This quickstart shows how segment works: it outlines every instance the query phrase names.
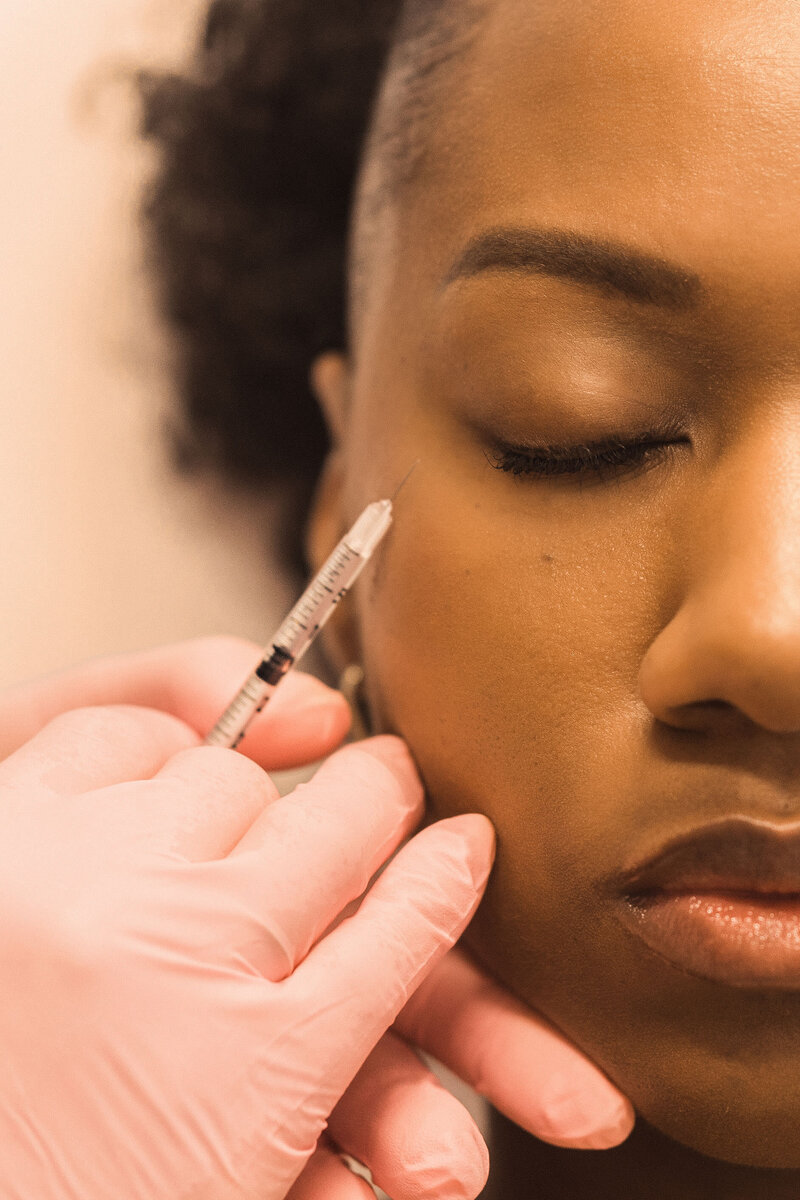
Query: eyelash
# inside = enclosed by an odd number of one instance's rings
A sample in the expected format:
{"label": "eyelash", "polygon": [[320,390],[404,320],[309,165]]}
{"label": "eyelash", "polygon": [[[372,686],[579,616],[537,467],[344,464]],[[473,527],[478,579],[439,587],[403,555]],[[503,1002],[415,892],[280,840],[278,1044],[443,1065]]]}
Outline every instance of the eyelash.
{"label": "eyelash", "polygon": [[485,454],[492,467],[515,476],[532,475],[542,478],[565,476],[594,476],[601,481],[626,475],[638,475],[658,465],[669,455],[671,446],[690,443],[688,437],[675,425],[645,431],[630,438],[613,437],[577,445],[544,445],[527,447],[498,442],[493,452]]}

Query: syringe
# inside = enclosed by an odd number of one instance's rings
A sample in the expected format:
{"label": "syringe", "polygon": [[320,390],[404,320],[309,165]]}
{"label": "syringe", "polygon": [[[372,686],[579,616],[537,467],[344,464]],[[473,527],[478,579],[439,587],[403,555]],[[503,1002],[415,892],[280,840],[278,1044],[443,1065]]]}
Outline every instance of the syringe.
{"label": "syringe", "polygon": [[249,677],[205,739],[205,744],[234,748],[240,743],[251,721],[264,707],[287,672],[298,662],[317,636],[337,605],[358,577],[392,523],[392,500],[384,499],[369,505],[334,550],[279,628],[264,652],[264,658]]}

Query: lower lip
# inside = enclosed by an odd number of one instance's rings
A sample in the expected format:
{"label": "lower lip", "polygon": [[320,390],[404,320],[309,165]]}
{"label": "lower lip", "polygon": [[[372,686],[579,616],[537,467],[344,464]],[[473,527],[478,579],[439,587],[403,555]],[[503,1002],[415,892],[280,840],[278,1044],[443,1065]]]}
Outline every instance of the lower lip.
{"label": "lower lip", "polygon": [[800,894],[772,895],[753,893],[678,893],[660,892],[627,900],[623,907],[624,923],[635,932],[648,947],[675,965],[694,975],[733,987],[800,989]]}

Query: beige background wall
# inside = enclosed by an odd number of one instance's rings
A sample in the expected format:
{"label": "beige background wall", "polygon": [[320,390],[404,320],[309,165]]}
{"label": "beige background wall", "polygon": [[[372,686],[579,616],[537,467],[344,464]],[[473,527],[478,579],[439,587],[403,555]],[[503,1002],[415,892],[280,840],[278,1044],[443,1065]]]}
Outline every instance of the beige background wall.
{"label": "beige background wall", "polygon": [[170,397],[167,376],[138,261],[135,208],[149,154],[136,143],[131,103],[123,85],[110,82],[115,66],[181,61],[202,5],[195,0],[0,0],[0,383],[0,611],[0,686],[101,653],[223,630],[265,640],[288,593],[271,578],[260,549],[259,521],[246,506],[208,497],[172,475],[161,446],[161,419]]}

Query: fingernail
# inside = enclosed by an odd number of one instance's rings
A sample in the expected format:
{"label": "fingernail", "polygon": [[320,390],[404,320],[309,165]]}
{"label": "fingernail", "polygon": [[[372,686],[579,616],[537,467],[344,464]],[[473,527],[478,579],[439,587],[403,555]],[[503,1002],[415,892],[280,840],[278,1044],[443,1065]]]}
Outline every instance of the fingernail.
{"label": "fingernail", "polygon": [[344,737],[350,726],[352,715],[349,708],[339,703],[332,703],[326,701],[320,703],[317,718],[319,722],[318,729],[318,735],[323,741],[335,740],[339,741]]}
{"label": "fingernail", "polygon": [[358,748],[377,761],[393,775],[398,791],[398,798],[403,805],[418,818],[421,813],[424,800],[424,789],[412,757],[403,739],[390,735],[380,735],[357,742]]}
{"label": "fingernail", "polygon": [[600,1103],[594,1102],[590,1089],[571,1086],[567,1089],[557,1084],[550,1095],[542,1097],[542,1108],[549,1127],[542,1130],[540,1136],[553,1143],[571,1148],[598,1150],[607,1149],[620,1144],[630,1134],[635,1119],[630,1105],[621,1096],[611,1107],[605,1095]]}
{"label": "fingernail", "polygon": [[632,1130],[635,1122],[635,1116],[630,1105],[625,1102],[621,1101],[615,1116],[602,1125],[592,1134],[587,1136],[577,1148],[595,1149],[597,1150],[608,1149],[619,1145],[628,1137]]}
{"label": "fingernail", "polygon": [[341,702],[324,697],[311,703],[307,703],[295,709],[288,707],[275,712],[274,719],[284,721],[289,725],[295,737],[309,737],[324,743],[337,737],[343,737],[347,730],[349,709]]}
{"label": "fingernail", "polygon": [[484,1139],[476,1125],[469,1129],[472,1153],[465,1153],[460,1160],[469,1168],[463,1172],[462,1186],[467,1200],[472,1200],[483,1192],[489,1177],[490,1167],[490,1159],[489,1152]]}
{"label": "fingernail", "polygon": [[381,735],[358,742],[359,749],[375,758],[390,770],[404,787],[413,786],[416,792],[421,786],[419,776],[410,753],[402,739],[391,735]]}
{"label": "fingernail", "polygon": [[495,853],[495,830],[489,819],[480,814],[471,813],[444,819],[439,825],[451,825],[468,844],[468,855],[467,864],[474,886],[478,890],[483,888],[494,863]]}

